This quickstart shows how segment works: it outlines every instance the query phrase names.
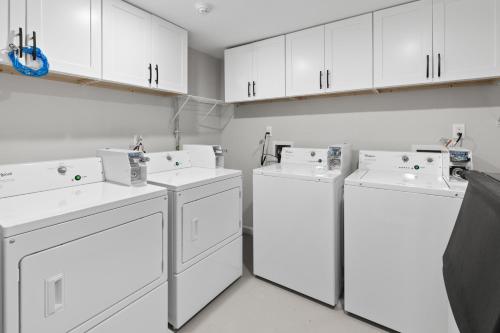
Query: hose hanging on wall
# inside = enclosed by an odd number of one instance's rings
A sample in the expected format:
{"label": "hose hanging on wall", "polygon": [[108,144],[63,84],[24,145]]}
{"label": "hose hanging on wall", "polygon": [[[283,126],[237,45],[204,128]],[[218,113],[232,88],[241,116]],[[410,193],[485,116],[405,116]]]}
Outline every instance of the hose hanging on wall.
{"label": "hose hanging on wall", "polygon": [[31,67],[26,66],[22,64],[17,56],[19,49],[11,47],[11,51],[8,53],[9,59],[10,59],[15,70],[23,75],[34,77],[41,77],[47,75],[49,71],[49,65],[47,57],[43,53],[39,48],[34,49],[33,47],[23,47],[22,52],[27,55],[36,54],[36,62],[40,64],[40,67],[36,69]]}

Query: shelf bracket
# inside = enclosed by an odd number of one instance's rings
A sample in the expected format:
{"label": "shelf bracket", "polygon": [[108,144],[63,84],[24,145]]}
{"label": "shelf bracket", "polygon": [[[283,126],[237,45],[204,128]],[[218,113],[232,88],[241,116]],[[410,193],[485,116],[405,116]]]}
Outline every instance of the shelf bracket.
{"label": "shelf bracket", "polygon": [[218,105],[218,103],[214,103],[214,104],[210,109],[204,116],[200,122],[201,123],[205,121],[208,117],[215,109]]}
{"label": "shelf bracket", "polygon": [[178,117],[183,110],[186,105],[189,101],[191,97],[191,96],[188,95],[185,100],[179,108],[178,110],[173,117],[172,120],[173,121]]}

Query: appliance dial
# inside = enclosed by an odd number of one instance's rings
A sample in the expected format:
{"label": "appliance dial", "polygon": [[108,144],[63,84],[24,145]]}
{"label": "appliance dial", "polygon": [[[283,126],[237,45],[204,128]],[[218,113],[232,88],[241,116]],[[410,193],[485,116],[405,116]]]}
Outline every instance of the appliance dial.
{"label": "appliance dial", "polygon": [[57,170],[59,174],[64,175],[66,174],[67,170],[68,169],[64,166],[60,166]]}

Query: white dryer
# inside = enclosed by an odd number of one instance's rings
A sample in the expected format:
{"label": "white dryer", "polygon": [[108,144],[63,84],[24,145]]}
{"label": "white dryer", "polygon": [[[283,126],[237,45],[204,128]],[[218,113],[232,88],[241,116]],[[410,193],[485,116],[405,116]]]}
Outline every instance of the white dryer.
{"label": "white dryer", "polygon": [[169,262],[171,275],[170,279],[169,306],[169,321],[176,329],[182,326],[212,300],[242,275],[242,182],[241,171],[218,168],[208,168],[192,167],[188,151],[175,151],[147,154],[150,159],[148,166],[148,179],[150,183],[166,187],[169,192],[169,228],[171,249]]}
{"label": "white dryer", "polygon": [[360,151],[359,169],[345,180],[345,310],[394,330],[407,333],[435,333],[458,332],[447,298],[442,271],[442,258],[461,206],[466,186],[452,188],[443,176],[443,155],[439,153]]}
{"label": "white dryer", "polygon": [[135,333],[139,332],[164,333],[168,328],[166,299],[168,291],[167,278],[167,228],[162,226],[167,217],[167,190],[151,185],[136,187],[123,186],[104,181],[102,164],[99,158],[0,166],[0,182],[1,282],[0,331],[4,333],[78,332],[105,333]]}
{"label": "white dryer", "polygon": [[342,203],[344,179],[351,169],[350,145],[338,145],[327,149],[283,148],[281,163],[253,170],[253,222],[254,274],[308,296],[332,306],[337,304],[340,292],[341,260],[341,237]]}

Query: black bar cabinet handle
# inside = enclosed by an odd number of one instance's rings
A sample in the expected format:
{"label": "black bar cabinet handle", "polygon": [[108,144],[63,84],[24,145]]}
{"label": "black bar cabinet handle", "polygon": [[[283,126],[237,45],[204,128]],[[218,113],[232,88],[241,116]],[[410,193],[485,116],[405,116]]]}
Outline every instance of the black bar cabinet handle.
{"label": "black bar cabinet handle", "polygon": [[438,53],[438,77],[441,77],[441,53]]}
{"label": "black bar cabinet handle", "polygon": [[152,64],[149,64],[148,68],[149,70],[149,78],[148,80],[151,85],[152,81]]}
{"label": "black bar cabinet handle", "polygon": [[156,79],[155,81],[158,86],[159,80],[159,67],[157,64],[155,67],[156,75]]}
{"label": "black bar cabinet handle", "polygon": [[33,45],[32,56],[33,60],[36,60],[37,56],[36,58],[37,46],[36,35],[36,31],[33,31]]}
{"label": "black bar cabinet handle", "polygon": [[256,94],[256,83],[257,82],[253,81],[253,95],[255,98]]}
{"label": "black bar cabinet handle", "polygon": [[427,61],[426,76],[428,79],[430,76],[430,57],[428,54],[426,57]]}
{"label": "black bar cabinet handle", "polygon": [[250,93],[251,84],[252,83],[248,82],[248,86],[247,90],[248,94],[248,97],[251,97],[251,91]]}
{"label": "black bar cabinet handle", "polygon": [[19,37],[19,58],[22,58],[23,56],[23,28],[21,27],[19,27],[18,35]]}
{"label": "black bar cabinet handle", "polygon": [[323,89],[322,79],[323,77],[323,71],[320,71],[319,80],[320,91],[322,89]]}
{"label": "black bar cabinet handle", "polygon": [[327,89],[331,88],[330,87],[330,70],[327,70]]}

